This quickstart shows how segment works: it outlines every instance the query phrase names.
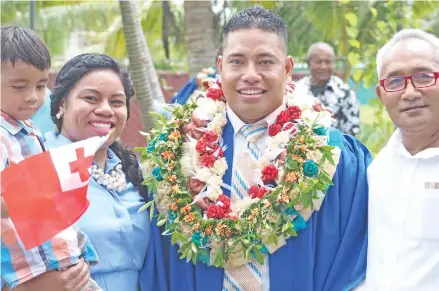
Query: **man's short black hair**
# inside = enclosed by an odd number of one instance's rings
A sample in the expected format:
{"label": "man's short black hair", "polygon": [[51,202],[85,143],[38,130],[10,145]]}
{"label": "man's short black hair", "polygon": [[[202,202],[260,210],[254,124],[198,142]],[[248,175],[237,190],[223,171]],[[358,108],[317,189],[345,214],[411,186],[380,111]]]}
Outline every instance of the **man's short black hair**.
{"label": "man's short black hair", "polygon": [[280,16],[270,10],[266,9],[261,6],[254,6],[249,8],[244,9],[233,15],[224,27],[222,35],[223,47],[227,46],[227,38],[228,34],[234,31],[242,29],[259,29],[276,34],[284,41],[286,49],[288,42],[288,38],[287,29],[285,23]]}
{"label": "man's short black hair", "polygon": [[47,46],[37,33],[30,29],[19,26],[11,25],[1,25],[1,58],[2,62],[10,62],[14,66],[16,61],[22,61],[35,67],[42,71],[50,68],[51,62],[49,51]]}

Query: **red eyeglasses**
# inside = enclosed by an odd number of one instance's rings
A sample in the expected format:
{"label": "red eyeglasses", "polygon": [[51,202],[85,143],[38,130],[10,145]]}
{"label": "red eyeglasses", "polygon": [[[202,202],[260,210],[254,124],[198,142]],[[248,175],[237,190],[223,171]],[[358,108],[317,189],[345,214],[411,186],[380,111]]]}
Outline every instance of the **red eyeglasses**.
{"label": "red eyeglasses", "polygon": [[409,80],[411,80],[414,87],[417,88],[423,88],[430,87],[435,85],[439,76],[439,72],[421,72],[412,75],[406,76],[398,76],[386,78],[380,80],[380,84],[386,92],[393,92],[400,91],[405,89]]}

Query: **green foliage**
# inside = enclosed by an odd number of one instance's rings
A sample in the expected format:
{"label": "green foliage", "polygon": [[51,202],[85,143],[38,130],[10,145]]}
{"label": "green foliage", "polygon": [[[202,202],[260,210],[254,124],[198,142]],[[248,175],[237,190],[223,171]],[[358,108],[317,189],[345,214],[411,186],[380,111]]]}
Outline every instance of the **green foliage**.
{"label": "green foliage", "polygon": [[372,154],[375,157],[384,146],[395,129],[395,127],[393,123],[388,116],[384,106],[382,104],[377,98],[373,98],[366,107],[369,109],[367,110],[361,110],[361,132],[357,139],[361,140],[365,144]]}

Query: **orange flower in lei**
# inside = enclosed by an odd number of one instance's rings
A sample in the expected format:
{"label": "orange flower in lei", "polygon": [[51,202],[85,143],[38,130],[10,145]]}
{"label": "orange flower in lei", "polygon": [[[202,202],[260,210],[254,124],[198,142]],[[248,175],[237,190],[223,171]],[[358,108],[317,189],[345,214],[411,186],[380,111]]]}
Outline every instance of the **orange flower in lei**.
{"label": "orange flower in lei", "polygon": [[184,206],[181,210],[182,215],[183,214],[188,214],[191,210],[191,206],[189,205]]}
{"label": "orange flower in lei", "polygon": [[179,131],[173,131],[168,137],[169,140],[171,141],[175,141],[179,139],[180,137],[181,136]]}
{"label": "orange flower in lei", "polygon": [[280,202],[284,202],[282,203],[288,204],[290,201],[289,196],[286,194],[281,194],[278,200]]}
{"label": "orange flower in lei", "polygon": [[164,151],[162,154],[162,155],[164,159],[174,159],[175,156],[174,153],[173,153],[169,151]]}
{"label": "orange flower in lei", "polygon": [[177,176],[174,174],[175,175],[168,176],[168,180],[172,183],[176,181],[177,180]]}
{"label": "orange flower in lei", "polygon": [[225,224],[221,223],[219,223],[216,228],[215,231],[216,235],[220,237],[222,236],[226,238],[229,238],[231,234],[231,232],[230,227]]}
{"label": "orange flower in lei", "polygon": [[210,234],[211,236],[212,232],[213,226],[211,225],[207,227],[204,232],[205,232],[205,234],[209,236]]}
{"label": "orange flower in lei", "polygon": [[302,158],[296,155],[292,155],[292,159],[300,163],[303,163],[304,161]]}
{"label": "orange flower in lei", "polygon": [[184,221],[189,223],[190,222],[194,221],[195,217],[193,213],[191,213],[187,214],[184,218]]}
{"label": "orange flower in lei", "polygon": [[297,175],[293,172],[291,172],[287,174],[285,178],[285,181],[292,183],[297,181]]}
{"label": "orange flower in lei", "polygon": [[198,222],[194,224],[192,228],[193,231],[195,231],[199,230],[200,226],[200,222]]}

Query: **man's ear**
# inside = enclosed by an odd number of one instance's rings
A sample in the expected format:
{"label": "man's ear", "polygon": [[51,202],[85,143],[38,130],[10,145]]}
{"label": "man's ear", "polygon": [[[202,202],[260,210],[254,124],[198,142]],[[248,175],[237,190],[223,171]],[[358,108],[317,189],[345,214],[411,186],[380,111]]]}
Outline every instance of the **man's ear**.
{"label": "man's ear", "polygon": [[221,55],[219,55],[217,59],[217,68],[220,74],[222,73],[222,64],[223,56]]}
{"label": "man's ear", "polygon": [[287,56],[286,64],[285,65],[285,69],[287,76],[287,78],[288,76],[290,80],[291,79],[294,67],[294,62],[292,56]]}
{"label": "man's ear", "polygon": [[381,91],[381,87],[378,83],[376,86],[376,93],[381,102],[383,102],[382,97]]}

